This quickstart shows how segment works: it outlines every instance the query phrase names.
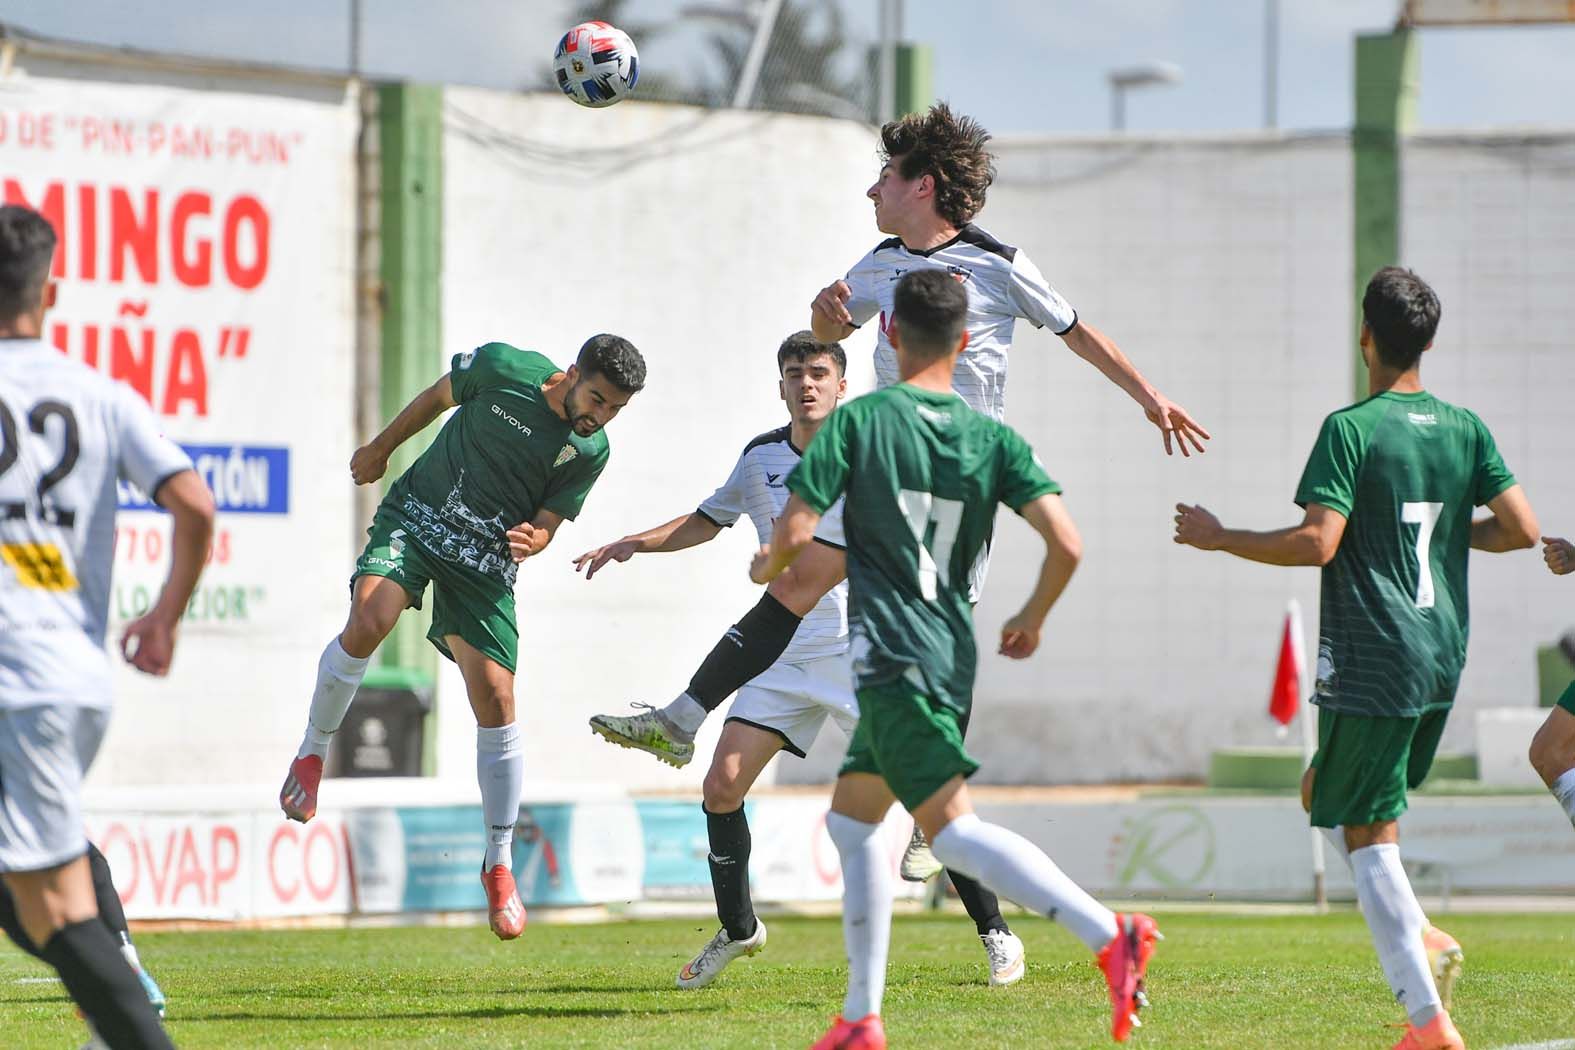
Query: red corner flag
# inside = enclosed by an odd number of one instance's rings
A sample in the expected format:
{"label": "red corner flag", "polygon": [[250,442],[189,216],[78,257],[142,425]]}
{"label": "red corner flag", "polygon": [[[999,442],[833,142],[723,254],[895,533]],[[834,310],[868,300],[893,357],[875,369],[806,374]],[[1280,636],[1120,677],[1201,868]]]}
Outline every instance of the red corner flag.
{"label": "red corner flag", "polygon": [[1288,613],[1285,619],[1279,655],[1270,697],[1269,714],[1283,726],[1288,726],[1293,721],[1301,703],[1301,665],[1299,632],[1293,625],[1295,615],[1293,611]]}

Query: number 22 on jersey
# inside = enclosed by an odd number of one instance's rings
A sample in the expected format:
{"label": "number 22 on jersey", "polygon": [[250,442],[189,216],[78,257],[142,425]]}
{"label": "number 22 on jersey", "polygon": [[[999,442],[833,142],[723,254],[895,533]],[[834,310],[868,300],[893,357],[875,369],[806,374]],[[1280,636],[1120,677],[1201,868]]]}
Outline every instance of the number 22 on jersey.
{"label": "number 22 on jersey", "polygon": [[934,496],[930,493],[913,490],[899,490],[899,501],[918,547],[920,591],[924,599],[932,601],[937,599],[937,584],[949,586],[949,566],[952,552],[961,523],[964,507],[963,502]]}
{"label": "number 22 on jersey", "polygon": [[1406,524],[1416,524],[1418,528],[1415,550],[1418,561],[1418,580],[1414,599],[1416,607],[1420,609],[1432,608],[1435,603],[1435,591],[1430,562],[1430,548],[1433,532],[1442,514],[1444,504],[1440,502],[1402,502],[1401,521]]}

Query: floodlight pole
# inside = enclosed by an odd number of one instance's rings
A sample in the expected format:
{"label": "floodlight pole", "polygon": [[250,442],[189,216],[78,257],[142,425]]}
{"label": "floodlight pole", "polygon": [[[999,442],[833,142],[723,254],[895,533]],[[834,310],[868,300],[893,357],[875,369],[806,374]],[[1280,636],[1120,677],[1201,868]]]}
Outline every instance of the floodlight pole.
{"label": "floodlight pole", "polygon": [[747,109],[752,105],[766,53],[778,17],[784,0],[768,0],[759,18],[732,103],[732,108]]}

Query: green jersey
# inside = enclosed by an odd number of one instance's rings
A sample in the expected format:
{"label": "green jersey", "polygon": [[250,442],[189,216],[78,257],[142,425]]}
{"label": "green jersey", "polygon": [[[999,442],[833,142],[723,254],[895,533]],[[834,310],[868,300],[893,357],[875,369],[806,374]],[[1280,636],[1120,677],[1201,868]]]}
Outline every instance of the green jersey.
{"label": "green jersey", "polygon": [[997,502],[1016,509],[1043,495],[1062,491],[1039,464],[1027,442],[1013,430],[969,408],[956,393],[935,393],[901,383],[856,399],[830,415],[787,480],[787,487],[822,514],[845,492],[844,521],[850,594],[850,628],[856,673],[862,687],[907,677],[937,700],[964,714],[969,708],[977,661],[969,592],[969,571],[991,534]]}
{"label": "green jersey", "polygon": [[1322,570],[1316,703],[1334,710],[1375,717],[1414,717],[1452,704],[1465,659],[1468,634],[1467,568],[1473,508],[1496,497],[1514,484],[1485,425],[1474,414],[1427,394],[1384,392],[1328,416],[1297,488],[1296,503],[1324,505],[1349,519],[1334,559]]}
{"label": "green jersey", "polygon": [[443,562],[513,586],[517,569],[506,540],[506,529],[532,519],[543,508],[573,520],[609,457],[608,441],[601,431],[583,439],[548,404],[540,385],[561,370],[541,354],[496,342],[453,357],[450,377],[457,408],[419,459],[394,483],[382,504],[400,517],[407,537]]}

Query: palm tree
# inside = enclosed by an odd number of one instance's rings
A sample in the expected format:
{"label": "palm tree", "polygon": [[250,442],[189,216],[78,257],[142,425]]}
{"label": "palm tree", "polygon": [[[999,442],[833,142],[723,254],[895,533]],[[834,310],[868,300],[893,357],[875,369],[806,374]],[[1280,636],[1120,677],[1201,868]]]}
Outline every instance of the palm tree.
{"label": "palm tree", "polygon": [[[757,108],[869,118],[872,93],[864,56],[849,56],[843,12],[839,0],[788,0],[778,13],[752,102]],[[729,105],[740,78],[755,30],[760,5],[734,0],[740,17],[726,17],[726,8],[717,13],[719,25],[706,40],[716,62],[705,67],[715,71],[705,81],[704,94],[713,105]]]}

